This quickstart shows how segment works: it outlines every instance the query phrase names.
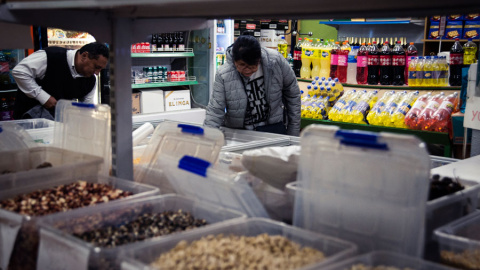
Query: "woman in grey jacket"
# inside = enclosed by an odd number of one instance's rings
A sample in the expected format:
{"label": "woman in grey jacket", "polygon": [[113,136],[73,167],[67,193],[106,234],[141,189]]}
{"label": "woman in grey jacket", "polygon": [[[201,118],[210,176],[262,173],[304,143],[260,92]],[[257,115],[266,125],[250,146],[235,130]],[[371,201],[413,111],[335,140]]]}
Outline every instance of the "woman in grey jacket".
{"label": "woman in grey jacket", "polygon": [[240,36],[227,51],[227,62],[217,71],[213,88],[206,113],[205,125],[215,127],[225,126],[225,127],[278,133],[298,136],[300,131],[301,97],[295,74],[283,56],[277,51],[261,47],[258,41],[253,36]]}

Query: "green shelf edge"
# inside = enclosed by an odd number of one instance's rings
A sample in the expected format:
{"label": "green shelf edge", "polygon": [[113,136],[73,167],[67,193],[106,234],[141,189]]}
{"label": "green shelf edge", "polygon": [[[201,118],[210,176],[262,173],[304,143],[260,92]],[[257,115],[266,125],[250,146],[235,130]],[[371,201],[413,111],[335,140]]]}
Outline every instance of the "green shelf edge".
{"label": "green shelf edge", "polygon": [[402,134],[414,135],[423,141],[427,143],[434,144],[440,144],[444,146],[444,157],[451,157],[452,152],[451,147],[451,141],[448,133],[415,130],[399,128],[378,126],[358,124],[339,122],[328,120],[313,119],[301,118],[301,127],[302,129],[309,125],[314,124],[333,125],[338,126],[342,129],[370,131],[373,132],[389,132],[393,133]]}
{"label": "green shelf edge", "polygon": [[194,53],[192,52],[173,52],[171,53],[131,53],[131,57],[134,58],[160,58],[179,57],[194,57]]}
{"label": "green shelf edge", "polygon": [[[343,83],[345,84],[341,84],[345,87],[361,88],[370,89],[382,89],[403,90],[461,90],[461,86],[455,87],[427,87],[417,86],[413,87],[405,86],[397,86],[375,85],[369,85],[351,84]],[[305,79],[297,78],[297,81],[306,82],[312,82],[312,80],[310,79]]]}
{"label": "green shelf edge", "polygon": [[132,89],[138,89],[151,88],[166,87],[177,86],[192,85],[196,85],[199,83],[196,81],[182,81],[180,82],[172,82],[156,83],[138,84],[134,84],[132,85]]}

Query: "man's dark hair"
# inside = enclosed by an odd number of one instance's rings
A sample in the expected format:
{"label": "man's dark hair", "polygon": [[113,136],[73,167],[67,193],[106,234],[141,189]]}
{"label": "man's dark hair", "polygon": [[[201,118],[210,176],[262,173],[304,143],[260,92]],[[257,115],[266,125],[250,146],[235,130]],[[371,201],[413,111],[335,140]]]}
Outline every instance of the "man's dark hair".
{"label": "man's dark hair", "polygon": [[240,35],[234,43],[232,47],[232,52],[234,61],[242,60],[249,65],[257,65],[261,58],[261,48],[260,44],[255,37],[246,35]]}
{"label": "man's dark hair", "polygon": [[109,50],[105,44],[97,42],[92,42],[81,47],[78,51],[79,55],[80,54],[84,52],[88,52],[88,57],[91,59],[97,59],[101,55],[108,59],[109,59]]}

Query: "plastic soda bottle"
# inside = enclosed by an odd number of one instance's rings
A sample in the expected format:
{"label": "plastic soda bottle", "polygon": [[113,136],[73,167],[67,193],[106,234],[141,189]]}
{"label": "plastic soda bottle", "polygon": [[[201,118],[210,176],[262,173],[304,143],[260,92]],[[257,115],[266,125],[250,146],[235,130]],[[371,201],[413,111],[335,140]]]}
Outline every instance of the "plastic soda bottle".
{"label": "plastic soda bottle", "polygon": [[422,84],[422,86],[432,86],[433,84],[432,77],[433,79],[433,61],[432,57],[427,56],[425,57],[424,58],[424,65],[423,70],[424,70],[423,74],[424,76]]}
{"label": "plastic soda bottle", "polygon": [[355,89],[347,91],[343,96],[342,95],[330,110],[328,114],[328,118],[333,121],[338,121],[339,117],[339,113],[350,99],[350,97],[356,93],[356,91]]}
{"label": "plastic soda bottle", "polygon": [[431,98],[431,94],[430,92],[421,96],[417,99],[412,107],[407,113],[404,118],[404,122],[409,128],[414,129],[420,129],[420,127],[418,124],[418,117],[419,115],[427,105],[428,102]]}
{"label": "plastic soda bottle", "polygon": [[362,45],[359,49],[359,50],[357,54],[357,67],[356,78],[357,84],[366,84],[367,82],[368,71],[367,66],[367,48],[363,42]]}
{"label": "plastic soda bottle", "polygon": [[331,51],[330,71],[330,77],[332,78],[336,78],[336,74],[338,65],[338,54],[341,49],[341,48],[338,41],[337,41]]}
{"label": "plastic soda bottle", "polygon": [[357,105],[359,101],[366,92],[366,90],[361,90],[363,91],[358,91],[350,97],[350,98],[344,107],[339,111],[338,116],[338,121],[346,122],[349,117],[349,116],[353,109],[353,107]]}
{"label": "plastic soda bottle", "polygon": [[379,124],[385,126],[394,126],[391,117],[392,115],[403,100],[407,94],[407,91],[402,91],[394,94],[390,100],[387,103],[383,112],[382,111],[378,117],[379,119]]}
{"label": "plastic soda bottle", "polygon": [[439,59],[437,56],[433,56],[432,63],[432,85],[435,86],[441,86],[441,69],[439,61]]}
{"label": "plastic soda bottle", "polygon": [[287,41],[286,41],[284,36],[282,36],[277,45],[277,48],[278,52],[284,56],[284,58],[287,58],[288,49],[288,45]]}
{"label": "plastic soda bottle", "polygon": [[353,109],[352,113],[349,115],[348,122],[360,124],[367,124],[366,117],[372,107],[372,104],[376,103],[378,96],[377,97],[378,91],[376,90],[364,94],[358,103]]}
{"label": "plastic soda bottle", "polygon": [[314,78],[320,76],[321,62],[320,64],[321,56],[321,51],[322,45],[318,40],[317,38],[317,43],[312,48],[312,65],[313,67],[311,73],[311,77]]}
{"label": "plastic soda bottle", "polygon": [[450,51],[450,73],[449,82],[450,86],[461,86],[462,82],[462,67],[464,62],[463,61],[463,49],[460,43],[458,37],[457,39],[456,37],[455,42]]}
{"label": "plastic soda bottle", "polygon": [[393,91],[385,92],[385,93],[382,98],[379,99],[375,104],[370,111],[367,116],[367,120],[369,124],[375,125],[379,125],[379,119],[378,117],[385,108],[386,104],[391,97],[395,94],[395,91],[391,90]]}
{"label": "plastic soda bottle", "polygon": [[432,119],[433,123],[432,124],[430,130],[440,132],[448,132],[448,123],[450,120],[451,114],[455,111],[458,106],[458,92],[454,92],[454,93],[444,97],[440,106],[437,111],[433,114]]}
{"label": "plastic soda bottle", "polygon": [[415,91],[408,94],[398,107],[391,117],[391,121],[395,127],[400,128],[408,128],[406,124],[405,123],[405,117],[406,115],[410,110],[416,101],[418,97],[419,93],[419,91]]}
{"label": "plastic soda bottle", "polygon": [[311,70],[310,66],[312,61],[312,56],[311,41],[307,39],[306,40],[302,45],[302,53],[301,58],[302,66],[300,70],[300,77],[304,79],[310,79],[311,77]]}
{"label": "plastic soda bottle", "polygon": [[331,47],[327,46],[328,42],[324,42],[327,44],[321,48],[320,68],[320,72],[319,76],[322,77],[329,77],[330,70],[331,54]]}
{"label": "plastic soda bottle", "polygon": [[336,77],[339,79],[340,83],[344,83],[348,80],[347,79],[348,57],[349,51],[346,45],[346,41],[344,43],[341,48],[341,49],[338,53],[338,66],[336,74]]}
{"label": "plastic soda bottle", "polygon": [[477,46],[473,41],[472,43],[472,38],[469,38],[467,42],[468,43],[465,43],[463,47],[464,53],[464,63],[465,65],[469,65],[475,63],[476,61],[475,55],[476,55],[477,50]]}
{"label": "plastic soda bottle", "polygon": [[406,58],[405,60],[406,55],[400,41],[397,41],[395,46],[393,49],[392,54],[392,58],[393,80],[393,85],[404,85],[405,81],[405,72]]}
{"label": "plastic soda bottle", "polygon": [[420,113],[418,117],[418,126],[423,130],[429,130],[432,124],[433,124],[432,117],[435,112],[439,108],[444,96],[444,92],[440,92],[442,93],[433,96],[428,102],[426,106]]}
{"label": "plastic soda bottle", "polygon": [[[413,59],[410,57],[418,56],[418,51],[413,42],[410,42],[406,52],[406,59],[407,57],[405,72],[405,78],[409,78],[408,72],[410,71],[409,69],[410,61]],[[406,84],[409,84],[408,80],[406,80]]]}
{"label": "plastic soda bottle", "polygon": [[441,69],[441,78],[442,78],[441,82],[441,86],[447,86],[449,85],[448,80],[449,80],[448,75],[449,71],[449,67],[447,63],[446,57],[441,57],[440,67]]}
{"label": "plastic soda bottle", "polygon": [[415,57],[411,57],[408,69],[408,79],[405,81],[408,81],[408,85],[411,86],[417,86],[416,71],[417,58]]}
{"label": "plastic soda bottle", "polygon": [[380,54],[375,41],[374,41],[371,47],[370,45],[368,49],[367,62],[368,72],[367,83],[370,85],[377,85],[379,82],[379,72]]}
{"label": "plastic soda bottle", "polygon": [[415,66],[416,72],[416,86],[421,86],[423,85],[424,75],[424,61],[423,57],[416,57],[416,68]]}
{"label": "plastic soda bottle", "polygon": [[384,45],[382,47],[380,54],[380,84],[383,85],[391,85],[392,83],[392,54],[388,41],[385,41]]}
{"label": "plastic soda bottle", "polygon": [[293,60],[294,70],[296,77],[300,77],[300,70],[302,66],[301,58],[302,52],[302,47],[301,49],[302,42],[302,38],[299,38],[297,43],[295,47],[294,46],[294,51]]}
{"label": "plastic soda bottle", "polygon": [[356,83],[357,63],[357,56],[359,48],[358,46],[354,46],[349,52],[348,54],[348,58],[347,77],[347,83],[354,84]]}

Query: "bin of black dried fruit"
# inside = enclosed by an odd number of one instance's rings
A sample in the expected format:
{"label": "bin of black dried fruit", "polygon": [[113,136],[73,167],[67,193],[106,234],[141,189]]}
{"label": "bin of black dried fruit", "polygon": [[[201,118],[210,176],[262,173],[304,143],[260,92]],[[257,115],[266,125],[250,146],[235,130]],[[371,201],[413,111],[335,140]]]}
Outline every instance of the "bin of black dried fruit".
{"label": "bin of black dried fruit", "polygon": [[429,201],[451,194],[464,189],[464,186],[459,183],[457,179],[453,180],[452,178],[448,177],[444,177],[440,178],[440,176],[436,174],[432,176],[432,178],[430,182]]}

